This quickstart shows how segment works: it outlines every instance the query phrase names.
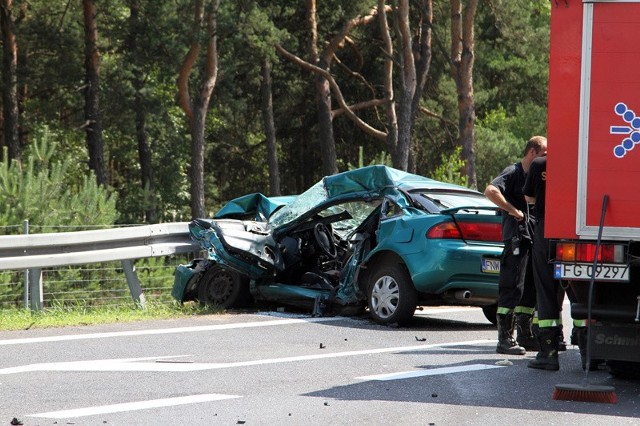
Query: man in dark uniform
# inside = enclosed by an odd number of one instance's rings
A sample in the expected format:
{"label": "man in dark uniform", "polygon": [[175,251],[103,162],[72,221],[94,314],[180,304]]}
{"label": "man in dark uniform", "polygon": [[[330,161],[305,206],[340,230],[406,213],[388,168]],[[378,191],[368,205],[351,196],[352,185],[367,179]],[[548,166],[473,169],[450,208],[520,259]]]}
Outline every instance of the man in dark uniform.
{"label": "man in dark uniform", "polygon": [[553,273],[553,265],[548,262],[549,256],[549,242],[544,236],[545,202],[546,174],[546,157],[539,157],[532,162],[523,188],[523,192],[527,201],[535,204],[536,217],[534,229],[532,257],[533,272],[537,298],[537,302],[540,350],[535,359],[529,362],[528,367],[555,371],[559,369],[558,353],[562,326],[561,315],[561,301],[559,295],[562,290]]}
{"label": "man in dark uniform", "polygon": [[[531,324],[536,303],[536,297],[531,268],[529,260],[531,244],[527,231],[526,217],[527,205],[522,190],[530,164],[536,158],[546,155],[547,145],[546,137],[534,135],[527,143],[521,161],[509,166],[487,186],[484,193],[493,202],[503,210],[502,225],[504,248],[502,253],[497,314],[498,336],[497,353],[516,355],[524,355],[527,349],[538,350],[538,344],[531,331]],[[516,324],[518,329],[518,338],[514,339],[513,334]]]}

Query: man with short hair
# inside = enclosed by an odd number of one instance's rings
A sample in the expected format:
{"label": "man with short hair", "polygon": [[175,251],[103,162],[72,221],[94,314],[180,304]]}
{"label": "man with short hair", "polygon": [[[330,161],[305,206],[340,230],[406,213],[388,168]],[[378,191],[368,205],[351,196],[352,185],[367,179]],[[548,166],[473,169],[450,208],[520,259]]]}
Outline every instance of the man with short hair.
{"label": "man with short hair", "polygon": [[[527,350],[537,350],[539,345],[531,330],[532,321],[536,303],[536,296],[530,261],[531,237],[528,224],[528,206],[522,191],[530,165],[535,158],[545,156],[547,149],[547,139],[542,136],[534,136],[528,140],[523,153],[523,158],[517,163],[507,166],[486,188],[484,192],[487,197],[502,210],[502,226],[504,247],[501,260],[497,314],[498,338],[496,353],[515,355],[524,355]],[[518,332],[517,340],[513,338],[514,329],[517,325]]]}

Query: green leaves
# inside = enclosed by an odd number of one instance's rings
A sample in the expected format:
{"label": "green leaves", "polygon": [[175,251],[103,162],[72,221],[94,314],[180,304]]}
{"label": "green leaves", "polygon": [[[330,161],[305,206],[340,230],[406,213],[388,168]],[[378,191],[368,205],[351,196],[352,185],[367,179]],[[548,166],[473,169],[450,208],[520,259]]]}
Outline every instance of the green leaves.
{"label": "green leaves", "polygon": [[15,161],[9,161],[6,149],[0,166],[0,226],[4,226],[5,233],[22,233],[22,222],[27,219],[33,232],[54,232],[58,230],[67,231],[85,229],[89,226],[112,225],[117,217],[114,197],[105,189],[97,185],[95,178],[91,175],[81,175],[79,179],[76,173],[77,164],[69,158],[55,159],[56,144],[51,141],[49,132],[46,128],[34,141],[30,151],[25,156],[22,164]]}

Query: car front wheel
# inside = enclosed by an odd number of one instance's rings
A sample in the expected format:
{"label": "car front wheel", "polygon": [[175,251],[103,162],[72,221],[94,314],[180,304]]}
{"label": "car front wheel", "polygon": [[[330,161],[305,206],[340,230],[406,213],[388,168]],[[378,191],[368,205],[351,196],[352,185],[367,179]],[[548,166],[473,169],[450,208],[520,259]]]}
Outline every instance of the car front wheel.
{"label": "car front wheel", "polygon": [[372,319],[377,322],[383,324],[394,324],[403,325],[409,322],[413,317],[417,303],[417,294],[407,270],[402,264],[393,264],[391,265],[381,265],[371,274],[368,289],[368,306]]}
{"label": "car front wheel", "polygon": [[205,272],[198,284],[198,300],[202,306],[216,306],[224,308],[237,308],[246,306],[250,302],[249,282],[248,278],[237,273],[224,268],[218,265],[214,265]]}

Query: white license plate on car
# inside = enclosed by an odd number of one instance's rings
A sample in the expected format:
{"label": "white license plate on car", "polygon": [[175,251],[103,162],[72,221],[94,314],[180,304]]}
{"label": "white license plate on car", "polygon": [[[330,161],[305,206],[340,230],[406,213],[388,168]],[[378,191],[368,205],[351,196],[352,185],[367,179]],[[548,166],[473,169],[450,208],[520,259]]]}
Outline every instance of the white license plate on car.
{"label": "white license plate on car", "polygon": [[499,259],[482,258],[482,272],[494,274],[499,274],[500,272],[500,259]]}
{"label": "white license plate on car", "polygon": [[[594,268],[592,264],[568,264],[556,263],[554,266],[554,278],[559,279],[586,280],[591,280]],[[611,264],[597,264],[595,271],[595,280],[600,281],[629,281],[629,265]]]}

